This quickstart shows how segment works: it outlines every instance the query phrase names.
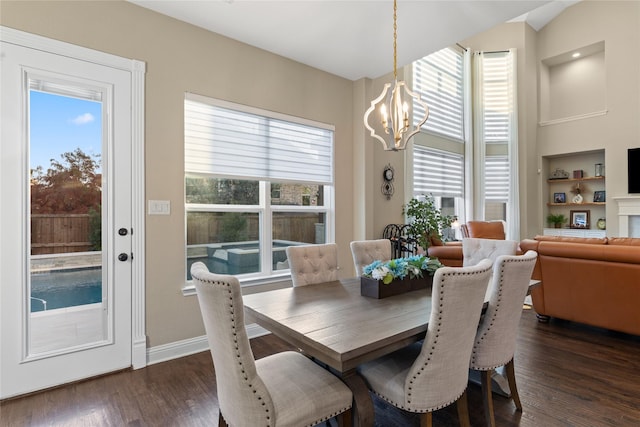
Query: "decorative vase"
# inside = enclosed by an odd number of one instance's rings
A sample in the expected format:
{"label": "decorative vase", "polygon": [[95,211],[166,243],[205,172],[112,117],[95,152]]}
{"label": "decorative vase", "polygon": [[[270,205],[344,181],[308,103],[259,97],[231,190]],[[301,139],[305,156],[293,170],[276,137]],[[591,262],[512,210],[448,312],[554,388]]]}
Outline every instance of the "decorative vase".
{"label": "decorative vase", "polygon": [[424,277],[416,278],[395,279],[388,284],[384,284],[381,280],[365,277],[361,277],[361,295],[379,299],[417,290],[431,288],[433,281],[433,276],[425,275]]}

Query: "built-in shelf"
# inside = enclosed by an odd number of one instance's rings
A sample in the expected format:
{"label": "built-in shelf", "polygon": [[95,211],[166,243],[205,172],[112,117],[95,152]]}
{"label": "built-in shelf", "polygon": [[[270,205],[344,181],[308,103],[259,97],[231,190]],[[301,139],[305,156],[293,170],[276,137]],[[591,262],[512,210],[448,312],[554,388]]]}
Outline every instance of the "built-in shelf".
{"label": "built-in shelf", "polygon": [[555,203],[549,202],[548,201],[547,206],[568,207],[590,206],[606,206],[606,202],[594,202],[572,203]]}
{"label": "built-in shelf", "polygon": [[548,179],[547,182],[550,183],[558,183],[575,182],[596,181],[601,181],[605,179],[605,176],[598,176],[594,177],[575,178],[557,179]]}
{"label": "built-in shelf", "polygon": [[[547,202],[542,205],[544,218],[547,218],[550,214],[557,215],[562,214],[572,222],[572,216],[577,212],[585,211],[595,226],[599,218],[606,218],[606,178],[602,167],[605,163],[604,149],[585,152],[569,153],[562,155],[543,157],[542,170],[548,174],[545,180],[543,195]],[[603,236],[604,232],[595,228],[591,229],[569,228],[553,229],[545,228],[543,233],[553,235],[561,235],[579,237],[590,237]],[[564,175],[568,178],[558,178]]]}

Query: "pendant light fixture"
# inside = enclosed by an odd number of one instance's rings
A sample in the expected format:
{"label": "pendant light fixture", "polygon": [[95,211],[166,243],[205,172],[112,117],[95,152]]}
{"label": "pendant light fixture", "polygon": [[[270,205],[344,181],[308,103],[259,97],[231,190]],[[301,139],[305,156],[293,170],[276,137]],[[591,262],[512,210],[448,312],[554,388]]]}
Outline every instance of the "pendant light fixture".
{"label": "pendant light fixture", "polygon": [[[381,94],[371,102],[371,105],[364,115],[364,125],[370,131],[370,135],[380,141],[383,145],[385,150],[390,151],[404,150],[410,138],[420,131],[421,126],[426,122],[429,112],[427,104],[421,99],[420,95],[413,92],[409,89],[404,81],[397,81],[397,0],[394,0],[393,19],[393,72],[394,76],[393,89],[390,83],[386,83]],[[412,131],[410,125],[409,106],[410,101],[420,103],[424,108],[425,114]],[[380,115],[379,119],[384,130],[384,135],[379,135],[369,123],[370,114],[379,106]]]}

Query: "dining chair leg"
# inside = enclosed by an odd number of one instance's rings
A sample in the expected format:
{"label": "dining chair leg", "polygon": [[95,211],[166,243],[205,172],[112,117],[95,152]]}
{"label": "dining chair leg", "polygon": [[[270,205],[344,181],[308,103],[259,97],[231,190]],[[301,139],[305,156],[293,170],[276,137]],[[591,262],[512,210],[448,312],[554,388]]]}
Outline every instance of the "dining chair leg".
{"label": "dining chair leg", "polygon": [[337,419],[338,427],[352,427],[352,422],[353,414],[352,409],[348,409],[348,410],[340,414],[336,417]]}
{"label": "dining chair leg", "polygon": [[228,427],[228,426],[221,413],[220,411],[218,420],[219,418],[218,426],[221,427]]}
{"label": "dining chair leg", "polygon": [[421,413],[420,416],[420,426],[423,427],[433,427],[432,412],[428,412],[426,413]]}
{"label": "dining chair leg", "polygon": [[505,365],[508,382],[510,390],[511,396],[518,411],[522,412],[522,405],[519,396],[517,388],[515,374],[514,359],[510,359],[512,360]]}
{"label": "dining chair leg", "polygon": [[459,423],[461,427],[470,427],[470,423],[468,406],[467,395],[466,389],[458,400],[456,404],[458,413]]}
{"label": "dining chair leg", "polygon": [[481,383],[483,399],[483,403],[486,422],[487,426],[495,427],[495,419],[493,407],[492,386],[492,382],[491,375],[493,371],[491,370],[481,371]]}

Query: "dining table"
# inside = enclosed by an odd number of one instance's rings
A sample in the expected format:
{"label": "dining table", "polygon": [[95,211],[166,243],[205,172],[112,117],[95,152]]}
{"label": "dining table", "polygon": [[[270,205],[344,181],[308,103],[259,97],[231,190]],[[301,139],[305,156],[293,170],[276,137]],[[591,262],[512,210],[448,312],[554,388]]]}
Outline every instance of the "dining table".
{"label": "dining table", "polygon": [[243,296],[246,323],[256,323],[295,347],[342,378],[352,391],[354,398],[354,424],[365,427],[374,425],[374,406],[366,384],[356,371],[358,365],[375,359],[423,339],[426,333],[431,312],[431,288],[417,290],[381,299],[362,296],[360,292],[360,278],[349,278],[331,282],[273,290]]}

